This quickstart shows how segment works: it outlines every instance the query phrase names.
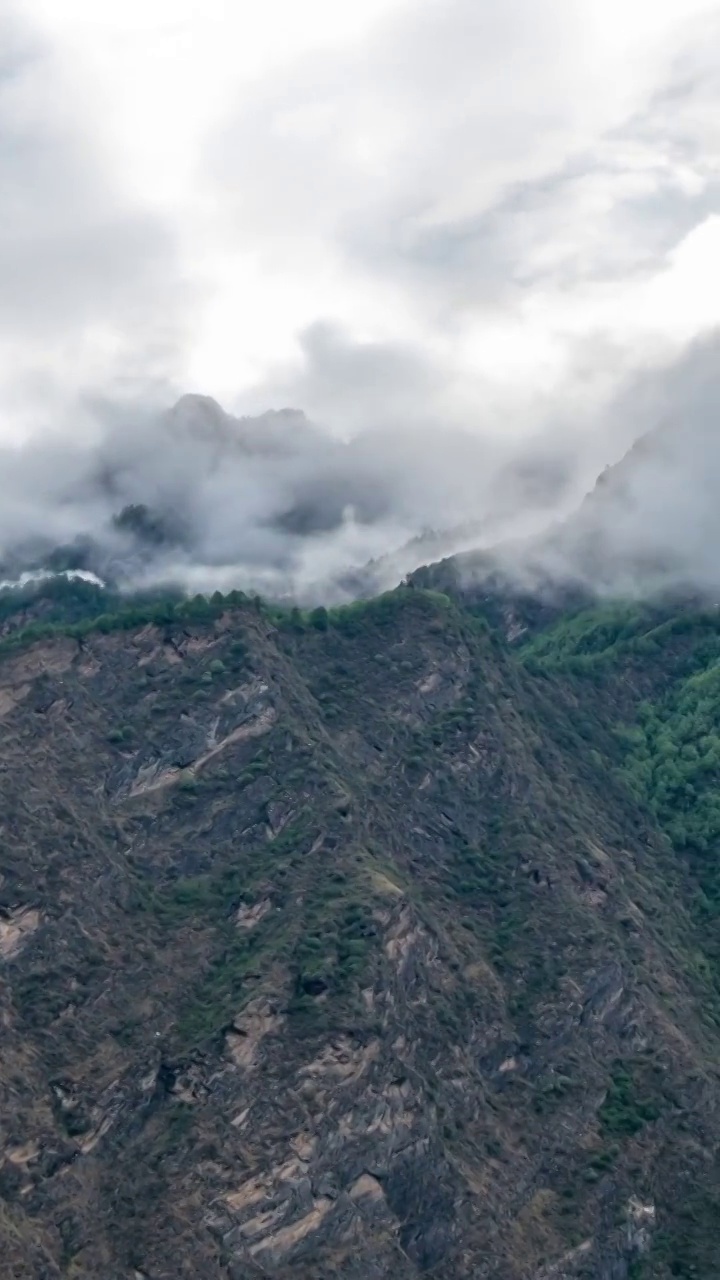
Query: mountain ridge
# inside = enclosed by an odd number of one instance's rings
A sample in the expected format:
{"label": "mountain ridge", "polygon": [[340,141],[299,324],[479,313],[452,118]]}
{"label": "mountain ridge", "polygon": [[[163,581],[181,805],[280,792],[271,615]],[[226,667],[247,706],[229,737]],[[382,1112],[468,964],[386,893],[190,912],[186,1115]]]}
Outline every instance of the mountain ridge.
{"label": "mountain ridge", "polygon": [[[488,549],[417,569],[401,587],[348,605],[302,609],[242,593],[120,592],[55,561],[53,577],[0,593],[0,1024],[0,1241],[14,1280],[177,1280],[201,1275],[208,1280],[422,1280],[714,1280],[720,1183],[720,950],[716,940],[720,901],[720,611],[701,590],[605,595],[583,574],[559,574],[542,547],[535,562]],[[623,499],[652,441],[607,476],[576,520]],[[146,508],[124,517],[152,541],[167,534]]]}
{"label": "mountain ridge", "polygon": [[[415,462],[407,439],[367,434],[345,442],[325,434],[298,411],[290,408],[243,419],[230,416],[210,397],[187,395],[142,431],[111,436],[83,461],[89,475],[73,477],[62,503],[73,510],[100,485],[90,525],[62,544],[40,531],[6,549],[3,578],[44,570],[83,570],[126,592],[175,585],[183,591],[241,588],[303,605],[336,603],[379,593],[432,562],[453,556],[468,584],[489,574],[538,596],[574,589],[593,595],[642,597],[673,590],[716,591],[718,578],[711,549],[719,533],[713,497],[720,474],[711,424],[661,424],[641,436],[618,463],[608,466],[585,495],[578,494],[570,458],[535,445],[518,456],[493,457],[484,443],[467,437],[463,501],[448,522],[462,449],[445,476],[437,465],[436,489],[424,507],[423,487],[431,460],[422,441]],[[97,501],[108,507],[104,521],[97,525]],[[460,447],[451,432],[448,454]],[[445,487],[440,520],[436,504]],[[472,510],[462,510],[472,492]]]}
{"label": "mountain ridge", "polygon": [[[0,897],[6,1055],[0,1077],[4,1125],[0,1232],[15,1276],[304,1277],[468,1276],[476,1280],[712,1276],[718,1137],[715,1128],[720,1005],[712,957],[696,909],[693,868],[674,852],[646,803],[628,787],[615,727],[649,691],[643,669],[623,664],[607,685],[521,657],[490,624],[448,598],[416,587],[344,609],[303,614],[236,597],[162,602],[18,638],[0,657],[4,816]],[[680,632],[670,644],[682,664],[686,645]]]}

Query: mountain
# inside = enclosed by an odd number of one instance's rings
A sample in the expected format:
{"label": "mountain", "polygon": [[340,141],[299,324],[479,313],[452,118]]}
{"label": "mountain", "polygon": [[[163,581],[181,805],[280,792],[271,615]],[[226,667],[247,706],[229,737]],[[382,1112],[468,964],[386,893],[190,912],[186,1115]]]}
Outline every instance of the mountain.
{"label": "mountain", "polygon": [[109,416],[84,443],[52,453],[33,445],[0,458],[12,499],[0,513],[0,579],[43,570],[83,570],[124,591],[173,585],[185,591],[239,588],[306,605],[369,597],[392,586],[419,567],[449,556],[468,583],[491,571],[539,596],[569,583],[592,594],[643,596],[672,588],[718,589],[715,548],[720,532],[716,498],[720,477],[720,454],[714,422],[701,417],[664,424],[645,434],[618,465],[609,467],[583,502],[579,447],[547,439],[519,448],[450,429],[439,433],[372,430],[345,441],[309,422],[299,410],[285,409],[250,417],[229,416],[211,397],[187,395],[162,414]]}
{"label": "mountain", "polygon": [[720,534],[720,522],[716,497],[720,483],[720,443],[715,422],[702,420],[689,426],[682,422],[664,423],[642,436],[619,463],[606,469],[578,511],[551,539],[551,554],[596,588],[643,595],[673,587],[716,588],[719,582],[714,547]]}
{"label": "mountain", "polygon": [[518,632],[500,593],[492,601],[409,586],[340,610],[286,611],[240,595],[127,601],[74,579],[52,585],[51,610],[0,641],[1,830],[0,895],[0,1239],[5,1272],[15,1280],[50,1278],[379,1280],[450,1276],[462,1280],[709,1280],[715,1276],[720,1177],[720,976],[717,925],[720,616],[711,609],[572,601],[536,609]]}
{"label": "mountain", "polygon": [[[405,586],[341,607],[304,610],[236,592],[188,597],[179,589],[128,594],[93,577],[84,541],[44,553],[47,572],[0,591],[0,1250],[12,1280],[195,1280],[421,1280],[716,1280],[720,1171],[720,610],[709,587],[714,523],[712,435],[703,467],[669,426],[643,439],[570,517],[543,533],[458,554],[412,572]],[[342,582],[344,593],[367,597],[422,559],[490,534],[480,525],[427,533]],[[113,528],[151,556],[184,544],[186,512],[133,502],[117,511]],[[212,400],[176,406],[165,425],[175,439],[197,431],[225,458],[227,417]],[[507,492],[525,492],[531,477],[506,475]],[[536,476],[540,506],[557,480]]]}
{"label": "mountain", "polygon": [[571,511],[551,519],[530,533],[479,541],[465,548],[456,547],[444,559],[409,572],[418,585],[461,593],[466,602],[497,599],[506,605],[512,600],[534,612],[604,599],[675,599],[716,600],[720,598],[720,572],[715,548],[720,540],[720,509],[716,500],[720,485],[720,442],[715,421],[703,418],[690,422],[663,423],[642,435],[616,465],[608,465],[582,501]]}
{"label": "mountain", "polygon": [[195,394],[185,394],[161,416],[160,424],[170,440],[179,445],[184,440],[195,442],[206,440],[222,451],[234,451],[250,454],[285,454],[318,448],[319,443],[326,443],[322,433],[310,423],[302,411],[289,408],[267,411],[254,417],[249,415],[238,417],[226,413],[212,397]]}
{"label": "mountain", "polygon": [[504,539],[522,511],[526,520],[545,523],[568,487],[573,468],[563,455],[548,449],[517,459],[516,450],[449,428],[441,433],[373,429],[345,441],[309,422],[299,410],[283,409],[249,417],[233,417],[209,397],[186,395],[164,413],[106,408],[74,443],[29,442],[21,450],[0,450],[0,470],[5,477],[7,499],[0,511],[0,580],[48,569],[83,570],[124,591],[171,583],[187,591],[239,588],[310,604],[376,594],[421,564],[451,552]]}

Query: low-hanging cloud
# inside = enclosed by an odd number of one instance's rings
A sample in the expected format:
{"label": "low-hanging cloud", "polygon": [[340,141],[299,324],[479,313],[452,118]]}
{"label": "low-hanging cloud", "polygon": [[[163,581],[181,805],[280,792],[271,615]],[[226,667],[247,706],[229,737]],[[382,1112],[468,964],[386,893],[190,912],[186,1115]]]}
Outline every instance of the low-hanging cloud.
{"label": "low-hanging cloud", "polygon": [[[152,145],[141,146],[142,112],[122,116],[129,130],[118,143],[62,24],[42,27],[40,0],[27,5],[46,33],[41,37],[0,0],[4,61],[0,73],[0,181],[7,196],[0,236],[0,440],[28,436],[23,445],[0,444],[0,548],[7,571],[39,568],[55,549],[81,539],[64,560],[129,586],[174,580],[192,591],[241,586],[276,595],[336,599],[390,584],[422,562],[458,549],[498,547],[517,576],[586,580],[604,589],[647,589],[647,566],[656,554],[669,574],[713,583],[711,465],[692,470],[684,438],[713,458],[717,298],[707,281],[719,262],[717,12],[701,0],[659,0],[650,19],[615,0],[515,0],[500,8],[489,0],[422,0],[377,7],[357,38],[304,41],[255,75],[231,73],[223,109],[208,89],[221,48],[190,5],[179,20],[185,34],[192,80],[168,73],[166,26],[149,27],[142,102],[152,114],[156,73],[163,110],[147,122]],[[572,517],[602,469],[658,424],[665,432],[656,453],[636,454],[622,502],[615,479]],[[121,40],[109,61],[108,107],[124,102],[134,65]],[[196,395],[168,412],[181,388],[216,393],[214,371],[231,415]],[[182,106],[188,147],[166,137],[174,105]],[[234,18],[216,5],[217,37],[227,51]],[[204,92],[212,101],[205,133],[192,114]],[[162,178],[145,197],[157,160]],[[298,410],[265,413],[267,405],[295,405]]]}
{"label": "low-hanging cloud", "polygon": [[540,595],[570,586],[599,596],[649,598],[670,593],[698,593],[715,604],[720,602],[720,505],[720,333],[693,344],[679,359],[632,378],[609,407],[610,422],[597,424],[608,440],[614,427],[616,443],[630,429],[633,443],[617,462],[606,466],[580,505],[532,538],[513,538],[489,551],[462,557],[459,575],[473,588],[494,574],[524,591]]}
{"label": "low-hanging cloud", "polygon": [[[0,453],[8,497],[0,513],[0,537],[6,574],[56,564],[92,572],[126,589],[174,583],[190,591],[240,588],[303,601],[337,601],[391,586],[420,565],[449,554],[481,548],[480,570],[499,566],[515,583],[535,591],[570,582],[601,593],[646,594],[672,586],[720,590],[719,538],[720,440],[717,424],[720,383],[720,337],[712,337],[668,365],[631,378],[601,420],[586,424],[586,436],[548,426],[531,444],[450,430],[366,430],[340,440],[292,409],[235,419],[207,397],[187,396],[166,412],[92,405],[94,432],[73,446],[29,444]],[[578,442],[603,440],[609,466],[594,489],[588,450]],[[472,556],[463,566],[472,577]]]}
{"label": "low-hanging cloud", "polygon": [[[0,545],[9,568],[40,567],[54,549],[77,542],[74,566],[85,567],[128,587],[174,580],[192,591],[246,586],[278,595],[343,597],[354,593],[347,576],[431,530],[465,539],[517,519],[522,508],[537,513],[553,511],[570,477],[563,458],[519,459],[492,440],[467,433],[393,430],[360,432],[347,441],[333,437],[293,409],[234,419],[209,398],[188,395],[163,414],[93,405],[95,430],[83,443],[30,443],[0,453],[9,498],[0,511]],[[391,585],[399,570],[389,561],[377,585]],[[418,549],[407,559],[406,570],[416,566]]]}

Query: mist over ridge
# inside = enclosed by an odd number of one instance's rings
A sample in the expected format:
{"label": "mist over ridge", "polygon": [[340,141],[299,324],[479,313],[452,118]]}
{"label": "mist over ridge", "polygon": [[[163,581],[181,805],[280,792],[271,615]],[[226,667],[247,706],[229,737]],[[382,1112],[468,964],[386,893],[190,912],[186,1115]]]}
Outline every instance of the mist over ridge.
{"label": "mist over ridge", "polygon": [[[675,584],[713,591],[720,585],[716,548],[720,534],[717,339],[694,346],[678,361],[627,386],[600,421],[576,434],[549,429],[520,440],[433,424],[366,429],[344,440],[310,421],[301,410],[288,408],[235,418],[208,396],[186,395],[165,412],[96,408],[94,434],[85,440],[34,440],[0,453],[6,498],[0,515],[3,579],[42,569],[84,570],[127,590],[171,583],[189,592],[248,589],[277,598],[335,602],[391,587],[420,565],[461,553],[470,573],[496,563],[510,579],[539,592],[550,583],[575,582],[603,594],[642,594]],[[592,469],[604,447],[607,466],[598,477]]]}

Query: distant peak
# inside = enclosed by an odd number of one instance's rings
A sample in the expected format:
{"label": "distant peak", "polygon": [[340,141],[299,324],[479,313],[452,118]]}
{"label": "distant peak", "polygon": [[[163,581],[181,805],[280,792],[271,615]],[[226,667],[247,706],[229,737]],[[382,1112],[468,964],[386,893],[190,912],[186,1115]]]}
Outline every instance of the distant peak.
{"label": "distant peak", "polygon": [[171,413],[182,412],[191,409],[198,409],[205,412],[210,412],[223,414],[224,412],[221,406],[213,397],[198,393],[184,393],[170,410]]}
{"label": "distant peak", "polygon": [[205,442],[215,447],[225,447],[235,435],[236,423],[213,397],[193,393],[189,393],[182,396],[163,416],[166,431],[175,440],[184,439]]}
{"label": "distant peak", "polygon": [[227,416],[219,403],[212,397],[195,393],[186,393],[167,411],[166,418],[175,425],[196,427],[201,424],[218,424],[224,422]]}
{"label": "distant peak", "polygon": [[227,442],[231,440],[252,452],[294,447],[313,435],[313,430],[303,411],[293,408],[269,409],[257,415],[244,415],[237,417],[227,413],[213,397],[195,393],[186,393],[165,414],[166,422],[172,432]]}

